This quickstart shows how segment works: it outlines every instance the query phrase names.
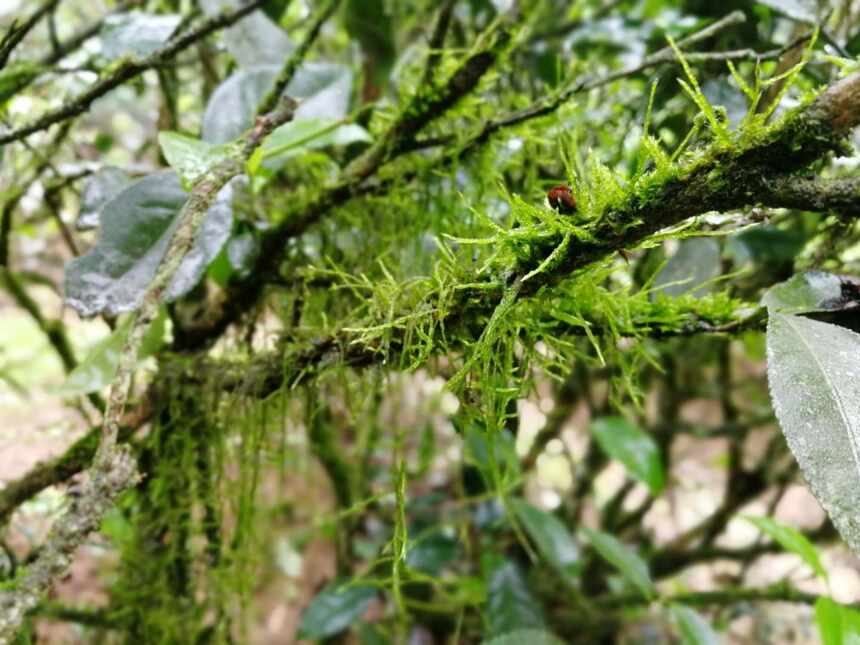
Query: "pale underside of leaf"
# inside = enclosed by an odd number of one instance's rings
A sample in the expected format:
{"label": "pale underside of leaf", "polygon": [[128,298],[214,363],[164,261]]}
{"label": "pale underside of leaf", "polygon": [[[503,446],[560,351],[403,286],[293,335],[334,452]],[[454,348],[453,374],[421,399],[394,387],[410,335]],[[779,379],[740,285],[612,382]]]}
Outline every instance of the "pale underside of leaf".
{"label": "pale underside of leaf", "polygon": [[798,316],[771,312],[767,333],[769,385],[776,414],[791,450],[800,465],[812,491],[826,510],[842,536],[855,551],[860,551],[860,387],[858,361],[860,357],[860,335],[844,328]]}

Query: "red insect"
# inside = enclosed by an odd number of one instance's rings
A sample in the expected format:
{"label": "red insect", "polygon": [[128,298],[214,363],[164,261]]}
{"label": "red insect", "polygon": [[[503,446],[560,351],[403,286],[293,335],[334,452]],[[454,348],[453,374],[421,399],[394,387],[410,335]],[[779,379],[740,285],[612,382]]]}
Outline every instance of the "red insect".
{"label": "red insect", "polygon": [[577,205],[570,187],[565,185],[557,185],[549,190],[547,194],[547,198],[549,205],[560,213],[566,215],[573,214],[577,209]]}

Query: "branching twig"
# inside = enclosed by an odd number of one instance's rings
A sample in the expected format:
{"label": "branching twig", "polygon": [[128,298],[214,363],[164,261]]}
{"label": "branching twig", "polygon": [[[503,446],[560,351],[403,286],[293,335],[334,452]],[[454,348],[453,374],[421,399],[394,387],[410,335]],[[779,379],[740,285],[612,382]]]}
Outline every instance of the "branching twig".
{"label": "branching twig", "polygon": [[316,39],[322,27],[338,8],[342,0],[330,0],[313,18],[307,33],[302,41],[290,55],[278,75],[273,86],[265,96],[257,108],[257,114],[261,115],[269,112],[276,106],[279,99],[293,78],[299,66],[304,60],[308,51]]}
{"label": "branching twig", "polygon": [[264,0],[250,0],[238,8],[223,12],[200,23],[197,27],[179,35],[149,56],[141,59],[127,59],[85,91],[59,107],[14,130],[0,133],[0,145],[5,144],[22,139],[86,111],[94,101],[115,88],[145,71],[163,64],[188,47],[217,30],[233,24],[263,4]]}

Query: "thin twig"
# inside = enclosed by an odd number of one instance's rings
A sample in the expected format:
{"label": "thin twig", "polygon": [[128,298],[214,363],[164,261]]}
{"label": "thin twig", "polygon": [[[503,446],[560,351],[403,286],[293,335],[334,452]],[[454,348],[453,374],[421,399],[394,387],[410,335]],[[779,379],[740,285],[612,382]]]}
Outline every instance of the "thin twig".
{"label": "thin twig", "polygon": [[147,70],[164,64],[186,48],[217,30],[233,24],[263,4],[265,0],[252,0],[236,9],[223,12],[204,21],[195,28],[176,37],[152,54],[142,59],[127,59],[112,70],[110,74],[100,79],[88,89],[59,107],[14,130],[0,133],[0,145],[5,144],[22,139],[86,111],[94,101],[117,87]]}

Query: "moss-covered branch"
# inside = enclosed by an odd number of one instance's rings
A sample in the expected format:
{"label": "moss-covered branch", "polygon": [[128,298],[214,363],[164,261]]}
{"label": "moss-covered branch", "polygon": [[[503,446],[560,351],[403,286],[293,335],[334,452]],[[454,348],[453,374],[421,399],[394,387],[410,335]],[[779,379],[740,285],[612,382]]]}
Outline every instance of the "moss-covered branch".
{"label": "moss-covered branch", "polygon": [[211,165],[193,185],[188,198],[178,216],[178,224],[171,238],[164,256],[146,292],[121,352],[116,376],[111,386],[97,450],[81,495],[70,506],[67,512],[56,520],[37,557],[16,580],[12,588],[0,593],[0,642],[10,641],[17,632],[26,614],[38,605],[43,595],[68,567],[72,553],[92,531],[98,528],[106,512],[113,507],[120,493],[138,480],[137,466],[128,446],[118,444],[122,418],[145,333],[159,311],[164,292],[193,244],[205,216],[221,189],[233,178],[244,171],[245,164],[264,138],[276,128],[292,119],[296,102],[285,98],[275,112],[259,118],[252,129],[233,143],[231,154]]}

